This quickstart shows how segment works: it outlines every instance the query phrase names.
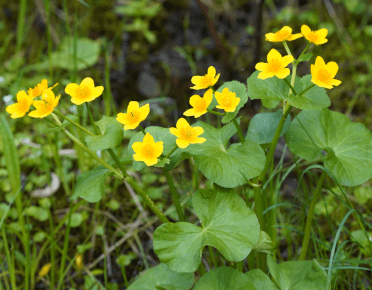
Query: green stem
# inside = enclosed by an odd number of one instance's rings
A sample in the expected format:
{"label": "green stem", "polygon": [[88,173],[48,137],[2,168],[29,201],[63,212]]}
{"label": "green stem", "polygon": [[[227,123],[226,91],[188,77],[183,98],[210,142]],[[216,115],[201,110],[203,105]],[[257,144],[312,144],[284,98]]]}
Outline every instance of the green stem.
{"label": "green stem", "polygon": [[285,49],[288,54],[288,55],[292,55],[292,54],[288,46],[286,41],[283,41],[283,45]]}
{"label": "green stem", "polygon": [[314,215],[315,207],[318,201],[321,194],[321,190],[323,185],[323,183],[327,174],[326,171],[323,171],[318,181],[317,182],[317,186],[314,192],[312,200],[310,204],[309,211],[307,217],[305,229],[305,234],[303,239],[301,252],[299,260],[305,260],[306,257],[309,244],[311,231],[312,223],[312,222]]}
{"label": "green stem", "polygon": [[149,207],[153,213],[155,213],[159,219],[161,221],[164,223],[170,223],[170,221],[168,219],[160,210],[154,203],[150,198],[134,180],[130,177],[126,177],[124,180],[129,184],[130,184],[133,189],[140,195]]}
{"label": "green stem", "polygon": [[304,94],[304,93],[316,85],[314,84],[311,85],[299,93],[300,96]]}
{"label": "green stem", "polygon": [[[18,15],[17,24],[17,28],[16,47],[16,53],[19,53],[21,49],[23,43],[24,37],[25,20],[26,16],[27,0],[21,0],[20,3],[20,7]],[[26,284],[27,286],[27,281]]]}
{"label": "green stem", "polygon": [[51,282],[51,288],[53,289],[55,285],[55,272],[56,268],[55,255],[55,249],[54,232],[54,228],[53,217],[51,211],[52,210],[49,210],[49,214],[50,232],[50,241],[51,245],[50,249],[51,259],[51,270],[50,275],[51,279],[50,284]]}
{"label": "green stem", "polygon": [[9,246],[6,235],[5,228],[3,225],[2,229],[3,245],[5,249],[6,257],[7,262],[9,271],[10,279],[12,287],[13,290],[15,290],[17,289],[16,282],[15,269],[14,264],[12,261],[12,259],[10,253]]}
{"label": "green stem", "polygon": [[167,158],[168,158],[172,155],[174,151],[178,149],[178,145],[177,145],[164,157]]}
{"label": "green stem", "polygon": [[86,133],[92,136],[97,136],[91,132],[76,122],[67,117],[66,117],[62,114],[57,111],[54,111],[54,113],[63,119],[64,119],[72,124],[82,130]]}
{"label": "green stem", "polygon": [[58,132],[55,132],[54,144],[54,158],[58,171],[58,175],[59,175],[62,182],[63,187],[67,195],[70,196],[71,194],[70,187],[69,189],[68,183],[65,176],[64,171],[62,164],[61,156],[59,155],[58,140]]}
{"label": "green stem", "polygon": [[208,246],[208,249],[214,266],[214,268],[217,268],[218,266],[218,261],[215,256],[213,248],[214,247]]}
{"label": "green stem", "polygon": [[238,136],[239,134],[239,138],[242,144],[243,142],[244,144],[244,140],[245,141],[243,133],[240,127],[235,118],[232,120],[237,130]]}
{"label": "green stem", "polygon": [[164,167],[163,170],[165,176],[167,180],[172,197],[173,201],[175,205],[178,216],[180,221],[183,222],[185,221],[185,217],[179,200],[179,196],[175,187],[174,184],[172,176],[171,176],[169,171]]}
{"label": "green stem", "polygon": [[95,123],[93,116],[88,103],[86,101],[86,104],[85,102],[86,106],[90,120],[91,123],[94,128],[95,132],[97,135],[101,135],[101,131],[100,130]]}
{"label": "green stem", "polygon": [[298,95],[297,94],[294,88],[289,82],[286,78],[283,79],[285,82],[289,87],[292,91],[294,95]]}
{"label": "green stem", "polygon": [[226,114],[227,113],[222,113],[207,109],[207,112],[217,115],[221,116],[225,116]]}
{"label": "green stem", "polygon": [[140,125],[138,125],[143,134],[146,135],[146,133],[143,127],[139,124]]}
{"label": "green stem", "polygon": [[299,61],[304,54],[308,48],[310,46],[311,42],[309,42],[298,58],[296,61],[297,65],[299,62]]}

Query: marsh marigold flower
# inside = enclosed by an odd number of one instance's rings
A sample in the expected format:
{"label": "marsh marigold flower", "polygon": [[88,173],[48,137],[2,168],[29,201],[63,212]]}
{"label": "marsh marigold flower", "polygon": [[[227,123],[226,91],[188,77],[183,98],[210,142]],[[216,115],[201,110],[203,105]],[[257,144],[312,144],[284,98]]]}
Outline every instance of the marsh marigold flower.
{"label": "marsh marigold flower", "polygon": [[311,73],[312,77],[311,81],[315,84],[320,87],[323,87],[328,89],[332,89],[334,87],[332,86],[337,86],[341,84],[341,81],[334,78],[337,73],[338,69],[338,67],[337,63],[332,61],[327,63],[326,65],[322,57],[318,56],[315,61],[315,65],[311,64]]}
{"label": "marsh marigold flower", "polygon": [[83,258],[82,254],[77,254],[75,260],[77,268],[81,270],[82,269],[84,268],[83,259]]}
{"label": "marsh marigold flower", "polygon": [[182,148],[186,148],[189,144],[203,143],[207,140],[205,138],[197,137],[200,135],[204,132],[203,128],[199,127],[191,127],[187,121],[183,118],[181,118],[177,121],[176,126],[178,128],[171,127],[170,130],[171,134],[172,134],[178,137],[178,139],[176,139],[176,143],[178,147]]}
{"label": "marsh marigold flower", "polygon": [[326,39],[327,33],[328,35],[328,30],[324,28],[316,31],[312,31],[307,25],[302,25],[301,30],[301,31],[303,35],[310,43],[314,43],[316,45],[320,45],[325,43],[328,42],[328,39]]}
{"label": "marsh marigold flower", "polygon": [[25,91],[21,91],[17,93],[17,103],[10,105],[6,108],[6,110],[10,115],[11,113],[11,118],[20,118],[24,116],[29,110],[30,107],[33,102],[33,96],[31,91],[31,94],[27,94]]}
{"label": "marsh marigold flower", "polygon": [[288,26],[284,26],[282,29],[274,33],[269,33],[265,34],[265,39],[266,41],[275,42],[292,41],[299,38],[303,36],[301,33],[293,34],[292,33],[292,28],[291,28]]}
{"label": "marsh marigold flower", "polygon": [[219,105],[216,106],[216,108],[225,110],[225,112],[233,112],[237,109],[236,108],[240,101],[240,98],[236,97],[236,93],[234,92],[230,92],[228,88],[224,88],[221,93],[219,92],[215,92],[215,96],[217,101]]}
{"label": "marsh marigold flower", "polygon": [[219,73],[216,77],[216,69],[212,66],[211,65],[208,69],[208,73],[206,75],[202,76],[193,76],[191,80],[191,81],[194,85],[194,86],[190,88],[196,90],[203,89],[213,86],[218,80],[220,75]]}
{"label": "marsh marigold flower", "polygon": [[77,105],[81,105],[83,103],[92,101],[101,95],[104,89],[103,86],[99,86],[95,87],[94,82],[92,78],[86,77],[88,78],[83,79],[80,85],[73,83],[68,84],[65,89],[65,93],[71,96],[71,102]]}
{"label": "marsh marigold flower", "polygon": [[199,95],[193,95],[190,99],[189,101],[190,105],[194,108],[186,110],[184,113],[185,116],[193,116],[197,118],[206,113],[207,113],[207,109],[211,103],[213,98],[213,91],[214,90],[210,89],[204,93],[204,95],[202,99]]}
{"label": "marsh marigold flower", "polygon": [[117,116],[116,120],[121,123],[125,125],[124,130],[134,129],[139,126],[140,122],[141,122],[146,119],[150,111],[150,107],[149,104],[147,104],[141,107],[139,107],[139,103],[135,101],[131,101],[128,106],[127,109],[127,113],[121,113],[117,114]]}
{"label": "marsh marigold flower", "polygon": [[161,141],[155,143],[153,136],[150,135],[150,133],[146,133],[144,137],[143,142],[137,142],[133,143],[132,148],[136,154],[133,155],[134,160],[137,161],[141,161],[145,162],[147,166],[151,166],[156,164],[158,161],[158,157],[162,154],[163,150],[163,142]]}
{"label": "marsh marigold flower", "polygon": [[52,265],[50,264],[52,263],[47,263],[49,264],[44,265],[38,274],[40,276],[38,277],[43,277],[47,275],[50,270]]}
{"label": "marsh marigold flower", "polygon": [[[28,92],[30,96],[32,93],[33,98],[40,96],[41,96],[44,90],[48,89],[48,81],[45,79],[42,80],[42,81],[33,88],[30,88],[29,87]],[[56,86],[58,85],[58,83],[53,86],[49,88],[52,89]]]}
{"label": "marsh marigold flower", "polygon": [[261,62],[256,64],[255,68],[260,71],[262,72],[258,74],[258,79],[266,79],[271,77],[276,76],[281,79],[283,79],[289,75],[291,71],[287,68],[286,68],[294,59],[292,55],[287,55],[283,57],[282,56],[277,50],[273,49],[271,49],[267,56],[267,59],[268,63],[265,63]]}
{"label": "marsh marigold flower", "polygon": [[46,89],[42,94],[42,100],[39,100],[33,101],[33,106],[37,109],[33,111],[31,111],[28,115],[28,116],[36,118],[43,118],[51,114],[56,106],[58,105],[60,97],[60,94],[56,97],[54,93],[51,89]]}

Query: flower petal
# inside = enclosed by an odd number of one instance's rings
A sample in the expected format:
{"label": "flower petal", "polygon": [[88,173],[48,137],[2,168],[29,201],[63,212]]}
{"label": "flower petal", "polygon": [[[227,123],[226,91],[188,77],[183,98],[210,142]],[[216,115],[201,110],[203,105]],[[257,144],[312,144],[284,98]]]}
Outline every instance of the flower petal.
{"label": "flower petal", "polygon": [[292,41],[297,39],[303,37],[303,34],[301,33],[296,33],[298,34],[293,34],[289,36],[286,40],[288,41]]}
{"label": "flower petal", "polygon": [[153,152],[154,156],[158,157],[163,153],[164,145],[163,147],[163,142],[161,141],[157,142],[154,145],[154,150]]}
{"label": "flower petal", "polygon": [[267,56],[268,63],[270,63],[272,59],[281,59],[282,57],[282,55],[275,49],[271,49]]}
{"label": "flower petal", "polygon": [[325,28],[324,28],[317,30],[316,33],[317,34],[319,38],[325,38],[327,35],[328,34],[328,30]]}
{"label": "flower petal", "polygon": [[197,138],[191,142],[190,143],[200,144],[206,142],[204,141],[208,141],[204,138],[200,137],[198,138]]}
{"label": "flower petal", "polygon": [[196,85],[200,84],[201,81],[203,77],[201,76],[194,76],[191,78],[191,82]]}
{"label": "flower petal", "polygon": [[190,109],[189,109],[183,113],[183,115],[188,116],[195,116],[197,113],[194,108]]}
{"label": "flower petal", "polygon": [[272,72],[262,72],[258,74],[257,78],[262,79],[266,79],[274,76],[274,73]]}
{"label": "flower petal", "polygon": [[331,74],[331,78],[334,78],[338,71],[338,67],[339,68],[336,62],[332,61],[330,62],[328,62],[327,67],[328,72]]}
{"label": "flower petal", "polygon": [[19,91],[16,96],[17,98],[17,102],[19,103],[28,102],[29,97],[26,92],[22,90],[23,91]]}
{"label": "flower petal", "polygon": [[75,97],[77,93],[77,91],[79,87],[80,86],[75,83],[71,83],[67,85],[65,89],[65,93],[71,96],[71,97]]}
{"label": "flower petal", "polygon": [[269,71],[269,64],[267,63],[260,62],[255,65],[255,69],[261,71],[265,72]]}
{"label": "flower petal", "polygon": [[132,149],[133,149],[136,154],[137,152],[137,154],[141,152],[144,145],[143,143],[139,142],[134,142],[132,145]]}
{"label": "flower petal", "polygon": [[215,85],[218,80],[220,76],[220,74],[218,74],[213,80],[211,84],[212,86]]}
{"label": "flower petal", "polygon": [[136,101],[130,101],[127,108],[127,113],[133,112],[134,111],[138,111],[139,109],[139,103]]}
{"label": "flower petal", "polygon": [[194,107],[198,105],[198,103],[203,99],[198,95],[193,95],[192,97],[191,95],[189,102],[192,107]]}
{"label": "flower petal", "polygon": [[320,40],[316,40],[318,41],[314,42],[314,44],[319,45],[323,44],[328,42],[328,39],[322,39]]}
{"label": "flower petal", "polygon": [[181,136],[181,135],[178,129],[174,127],[170,127],[169,129],[171,134],[172,134],[178,137],[179,139]]}
{"label": "flower petal", "polygon": [[177,129],[183,128],[184,127],[188,127],[190,126],[188,122],[183,118],[181,118],[177,121],[176,125]]}
{"label": "flower petal", "polygon": [[340,85],[342,82],[341,81],[336,79],[332,79],[330,82],[331,85],[336,86]]}
{"label": "flower petal", "polygon": [[276,75],[279,79],[283,79],[285,78],[290,74],[290,70],[288,68],[284,68],[282,69],[281,69],[275,72],[275,77]]}
{"label": "flower petal", "polygon": [[213,99],[213,90],[211,89],[209,89],[204,93],[203,98],[204,99],[206,103],[206,107],[208,107],[211,103]]}
{"label": "flower petal", "polygon": [[301,33],[305,36],[306,39],[306,37],[310,32],[311,34],[311,28],[310,30],[309,26],[305,25],[302,25],[301,29]]}
{"label": "flower petal", "polygon": [[149,104],[147,104],[139,108],[139,119],[142,121],[146,119],[150,111],[150,107]]}
{"label": "flower petal", "polygon": [[293,62],[294,59],[292,55],[287,55],[283,57],[282,60],[282,64],[283,68],[288,66],[291,62]]}
{"label": "flower petal", "polygon": [[92,78],[88,77],[86,78],[84,78],[80,84],[80,86],[86,86],[90,88],[91,89],[95,88],[94,87],[94,82]]}
{"label": "flower petal", "polygon": [[208,74],[207,72],[208,76],[210,76],[212,78],[214,78],[216,75],[216,69],[212,66],[211,65],[208,69]]}
{"label": "flower petal", "polygon": [[188,143],[188,141],[184,139],[178,138],[177,140],[176,138],[176,143],[179,148],[183,148],[182,149],[187,147],[190,143],[189,141]]}
{"label": "flower petal", "polygon": [[149,133],[148,134],[148,131],[144,137],[143,142],[144,144],[153,145],[155,142],[153,136]]}
{"label": "flower petal", "polygon": [[98,86],[94,88],[93,87],[91,94],[92,94],[92,98],[94,99],[100,96],[100,94],[101,96],[104,89],[104,87],[102,86]]}
{"label": "flower petal", "polygon": [[196,135],[194,136],[198,136],[204,133],[204,131],[202,127],[192,127],[193,129],[193,133]]}
{"label": "flower petal", "polygon": [[126,124],[128,123],[127,114],[125,113],[118,113],[117,116],[116,120],[120,123],[122,124]]}
{"label": "flower petal", "polygon": [[147,166],[151,166],[157,164],[158,162],[158,158],[154,157],[152,158],[147,158],[144,160],[143,160]]}
{"label": "flower petal", "polygon": [[275,38],[275,34],[273,33],[269,33],[265,34],[265,40],[268,41],[273,41]]}
{"label": "flower petal", "polygon": [[323,58],[321,56],[317,56],[317,57],[315,61],[315,66],[317,69],[325,67],[326,65]]}

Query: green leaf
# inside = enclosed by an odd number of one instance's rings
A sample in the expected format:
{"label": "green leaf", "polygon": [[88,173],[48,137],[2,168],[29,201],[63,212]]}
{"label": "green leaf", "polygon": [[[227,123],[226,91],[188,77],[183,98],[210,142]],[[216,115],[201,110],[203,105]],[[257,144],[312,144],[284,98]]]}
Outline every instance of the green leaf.
{"label": "green leaf", "polygon": [[278,265],[274,260],[271,255],[267,255],[267,261],[270,272],[277,284],[281,290],[285,290],[289,289],[294,290],[326,290],[327,281],[327,277],[325,272],[319,264],[315,260],[311,261],[295,261],[285,262]]}
{"label": "green leaf", "polygon": [[304,54],[297,60],[298,64],[300,62],[308,61],[312,58],[313,54],[311,53],[306,53],[308,54]]}
{"label": "green leaf", "polygon": [[272,254],[274,249],[274,246],[272,241],[270,237],[266,232],[262,231],[260,231],[259,235],[259,239],[257,244],[255,245],[253,249],[257,252],[262,252],[268,254]]}
{"label": "green leaf", "polygon": [[226,149],[227,143],[232,135],[236,134],[236,129],[233,123],[229,123],[222,128],[218,129],[206,123],[199,121],[195,125],[203,128],[204,132],[202,135],[207,141],[201,144],[191,144],[183,150],[190,154],[193,158],[198,169],[209,179],[222,187],[233,188],[245,184],[250,179],[259,175],[264,167],[266,157],[261,147],[257,144],[247,139],[243,144],[234,144]]}
{"label": "green leaf", "polygon": [[[324,163],[325,167],[331,172],[342,185],[349,186],[355,186],[365,182],[372,177],[372,134],[363,124],[351,122],[348,117],[340,113],[331,111],[327,109],[313,111],[303,111],[292,121],[289,131],[284,135],[290,151],[302,158],[310,161],[320,156],[322,150],[327,153]],[[306,132],[302,126],[306,127]],[[307,136],[311,135],[311,139]]]}
{"label": "green leaf", "polygon": [[[224,88],[228,88],[230,92],[232,92],[236,93],[236,97],[241,99],[240,100],[240,101],[234,112],[228,112],[222,119],[222,123],[227,123],[234,119],[236,115],[237,115],[239,111],[245,104],[248,100],[247,90],[245,85],[237,81],[229,81],[231,82],[226,82],[216,90],[220,93],[222,92]],[[217,102],[215,98],[213,98],[214,102],[213,101],[214,104],[213,109],[217,104]]]}
{"label": "green leaf", "polygon": [[44,221],[48,220],[49,215],[48,214],[48,210],[45,209],[41,207],[30,205],[25,211],[25,213],[29,216],[30,216],[39,221]]}
{"label": "green leaf", "polygon": [[[71,216],[71,221],[70,226],[73,228],[79,227],[82,223],[83,222],[83,218],[81,213],[73,213]],[[68,224],[68,220],[66,220],[65,223],[66,226]]]}
{"label": "green leaf", "polygon": [[[154,126],[146,127],[145,132],[149,132],[154,138],[155,142],[163,141],[164,150],[163,151],[163,155],[166,156],[176,145],[176,141],[177,137],[170,133],[169,128],[165,128]],[[130,140],[128,147],[128,153],[132,156],[133,164],[134,168],[139,171],[146,167],[146,164],[142,161],[135,161],[133,157],[135,153],[132,147],[133,143],[138,142],[143,142],[144,134],[141,132],[136,133]],[[182,152],[182,149],[178,148],[172,154],[169,158],[169,164],[167,160],[161,161],[160,157],[157,165],[161,167],[167,164],[166,167],[169,171],[174,168]]]}
{"label": "green leaf", "polygon": [[123,138],[123,128],[121,124],[113,117],[108,117],[104,116],[100,121],[95,122],[100,130],[102,135],[96,136],[87,136],[85,140],[88,146],[92,150],[101,150],[118,147],[121,143]]}
{"label": "green leaf", "polygon": [[246,273],[245,274],[249,281],[249,282],[253,284],[256,290],[279,290],[279,289],[263,271],[259,269],[253,269],[255,270],[251,270]]}
{"label": "green leaf", "polygon": [[[259,71],[255,71],[247,80],[248,88],[248,94],[249,98],[254,99],[261,99],[264,106],[268,108],[274,108],[278,105],[280,101],[285,100],[288,96],[289,88],[285,81],[276,77],[268,78],[264,80],[257,78]],[[296,77],[295,88],[296,92],[302,92],[302,87],[300,84],[300,78]],[[291,79],[291,76],[289,76],[286,78],[290,83]]]}
{"label": "green leaf", "polygon": [[106,167],[102,166],[98,166],[92,170],[81,174],[77,178],[77,182],[74,193],[71,198],[73,201],[79,197],[84,199],[89,202],[97,202],[101,200],[104,194],[104,189],[103,187],[105,179],[108,175],[113,175]]}
{"label": "green leaf", "polygon": [[193,273],[179,273],[175,272],[170,269],[164,264],[161,264],[147,271],[138,278],[133,284],[129,286],[128,290],[158,290],[157,286],[164,288],[165,285],[173,287],[172,289],[179,290],[190,289],[194,282],[194,277]]}
{"label": "green leaf", "polygon": [[201,221],[201,227],[186,222],[170,223],[164,224],[157,228],[154,234],[154,249],[161,262],[166,264],[173,270],[179,272],[195,272],[199,266],[203,249],[207,244],[218,249],[227,260],[232,261],[242,261],[249,254],[253,247],[257,244],[259,235],[259,224],[254,212],[247,208],[243,199],[232,190],[227,190],[219,187],[217,190],[200,189],[192,196],[192,203],[196,213]]}
{"label": "green leaf", "polygon": [[[282,111],[280,108],[278,111],[271,113],[263,113],[257,114],[251,119],[247,133],[245,139],[250,140],[258,144],[264,144],[271,143],[275,134],[276,129],[282,117]],[[281,132],[281,136],[289,130],[291,120],[290,115],[288,115]]]}
{"label": "green leaf", "polygon": [[[331,102],[324,88],[315,86],[305,92],[305,94],[299,95],[295,95],[291,94],[288,99],[288,103],[294,107],[301,109],[308,110],[317,110],[329,107]],[[313,84],[311,81],[312,75],[306,75],[300,81],[301,85],[301,89],[299,90],[295,88],[298,94]]]}
{"label": "green leaf", "polygon": [[260,289],[255,287],[247,278],[244,274],[232,268],[228,267],[220,267],[208,272],[202,276],[200,280],[195,284],[194,290],[226,290],[224,289],[233,290],[253,290]]}

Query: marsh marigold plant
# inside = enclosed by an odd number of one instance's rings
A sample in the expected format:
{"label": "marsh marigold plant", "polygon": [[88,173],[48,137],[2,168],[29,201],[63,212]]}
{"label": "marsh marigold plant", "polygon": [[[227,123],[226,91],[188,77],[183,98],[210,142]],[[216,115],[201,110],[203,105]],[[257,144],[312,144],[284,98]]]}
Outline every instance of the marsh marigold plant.
{"label": "marsh marigold plant", "polygon": [[58,105],[60,98],[60,94],[56,97],[54,93],[51,89],[47,89],[43,91],[42,96],[42,100],[37,100],[33,101],[33,106],[37,109],[33,111],[31,111],[28,115],[28,116],[36,118],[43,118],[51,114],[56,106]]}
{"label": "marsh marigold plant", "polygon": [[184,113],[185,116],[195,116],[193,117],[198,118],[203,114],[207,113],[207,110],[213,99],[213,91],[214,90],[210,89],[204,93],[203,98],[198,95],[193,95],[190,99],[189,101],[190,105],[194,108],[186,110]]}
{"label": "marsh marigold plant", "polygon": [[315,62],[314,66],[312,63],[311,68],[311,73],[312,77],[311,81],[315,84],[320,87],[323,87],[328,89],[332,89],[334,87],[332,86],[337,86],[341,84],[341,80],[334,79],[338,71],[338,67],[337,63],[332,61],[325,64],[324,59],[320,56],[318,56],[315,61]]}
{"label": "marsh marigold plant", "polygon": [[283,79],[287,77],[290,73],[290,71],[287,67],[294,59],[292,55],[287,55],[283,57],[282,56],[276,49],[271,49],[267,56],[267,63],[265,63],[261,62],[256,64],[255,68],[259,71],[261,71],[261,73],[259,73],[258,78],[262,79],[266,79],[275,76],[281,79]]}
{"label": "marsh marigold plant", "polygon": [[104,89],[103,86],[99,86],[95,87],[94,82],[92,78],[86,77],[88,78],[83,79],[80,85],[73,83],[68,84],[65,89],[65,93],[71,96],[71,102],[77,105],[80,105],[84,103],[93,101],[94,100],[101,95]]}
{"label": "marsh marigold plant", "polygon": [[29,92],[28,95],[25,91],[21,91],[17,93],[17,101],[15,104],[9,105],[6,109],[6,110],[10,115],[11,113],[11,118],[15,119],[16,118],[20,118],[24,116],[29,110],[33,102],[33,97],[32,92]]}
{"label": "marsh marigold plant", "polygon": [[219,73],[216,77],[216,69],[212,66],[211,65],[208,69],[208,73],[206,75],[202,76],[193,76],[191,80],[191,81],[194,85],[194,86],[190,88],[196,90],[204,89],[214,86],[218,80],[220,76],[220,74]]}
{"label": "marsh marigold plant", "polygon": [[124,124],[124,130],[134,129],[138,127],[140,123],[146,119],[150,111],[150,107],[149,104],[147,104],[141,107],[139,107],[139,103],[135,101],[130,101],[128,106],[127,109],[127,113],[121,113],[117,114],[117,116],[116,120],[122,124]]}
{"label": "marsh marigold plant", "polygon": [[176,128],[172,127],[170,129],[171,134],[176,135],[174,136],[179,137],[176,140],[176,144],[181,148],[185,148],[189,146],[189,144],[205,143],[206,139],[198,136],[204,132],[203,128],[199,127],[192,127],[184,118],[180,118],[177,122],[176,124]]}
{"label": "marsh marigold plant", "polygon": [[292,28],[291,28],[288,26],[284,26],[283,28],[278,31],[274,33],[269,33],[265,34],[265,39],[266,41],[275,42],[292,41],[302,37],[304,36],[300,33],[294,34],[292,34]]}
{"label": "marsh marigold plant", "polygon": [[312,31],[307,25],[303,25],[301,28],[301,32],[305,38],[306,39],[311,43],[313,43],[316,45],[320,45],[325,43],[328,42],[328,39],[326,39],[327,33],[328,35],[328,30],[324,28],[320,29],[316,31]]}
{"label": "marsh marigold plant", "polygon": [[143,139],[143,142],[137,142],[133,143],[132,148],[133,149],[135,153],[133,157],[135,161],[141,161],[145,162],[146,165],[149,166],[155,165],[158,161],[158,157],[160,157],[163,151],[163,141],[155,142],[153,136],[149,133],[147,132]]}

